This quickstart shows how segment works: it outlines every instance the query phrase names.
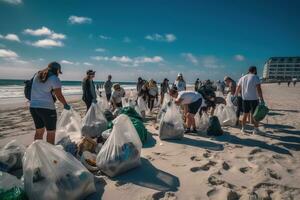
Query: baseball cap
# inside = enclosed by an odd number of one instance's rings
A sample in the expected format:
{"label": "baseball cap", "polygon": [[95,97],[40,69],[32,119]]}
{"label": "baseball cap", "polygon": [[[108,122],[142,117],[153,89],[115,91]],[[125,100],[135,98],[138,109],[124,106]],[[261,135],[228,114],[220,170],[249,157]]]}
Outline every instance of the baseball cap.
{"label": "baseball cap", "polygon": [[86,74],[89,75],[95,75],[96,71],[94,71],[90,69],[91,70],[87,70]]}
{"label": "baseball cap", "polygon": [[48,68],[54,71],[58,70],[60,74],[62,74],[61,67],[61,65],[57,62],[52,62],[48,64]]}
{"label": "baseball cap", "polygon": [[183,76],[182,73],[178,73],[178,77],[181,76]]}

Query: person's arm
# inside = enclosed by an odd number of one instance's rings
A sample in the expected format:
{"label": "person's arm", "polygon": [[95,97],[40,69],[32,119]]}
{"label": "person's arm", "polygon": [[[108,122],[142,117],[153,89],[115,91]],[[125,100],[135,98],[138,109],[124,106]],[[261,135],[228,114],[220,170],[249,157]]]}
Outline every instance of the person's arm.
{"label": "person's arm", "polygon": [[89,87],[92,96],[92,100],[95,101],[96,101],[97,97],[96,95],[94,82],[92,80],[88,80],[90,81],[90,89]]}
{"label": "person's arm", "polygon": [[67,103],[62,93],[62,92],[61,88],[57,88],[53,89],[53,90],[56,97],[64,106],[68,104]]}
{"label": "person's arm", "polygon": [[175,103],[176,105],[180,105],[183,100],[183,99],[180,98],[178,99],[179,98],[175,99]]}
{"label": "person's arm", "polygon": [[241,90],[241,86],[239,85],[238,85],[235,92],[234,96],[238,96],[238,94],[239,94]]}
{"label": "person's arm", "polygon": [[262,91],[261,86],[261,84],[257,84],[256,86],[258,94],[259,97],[262,102],[264,102]]}

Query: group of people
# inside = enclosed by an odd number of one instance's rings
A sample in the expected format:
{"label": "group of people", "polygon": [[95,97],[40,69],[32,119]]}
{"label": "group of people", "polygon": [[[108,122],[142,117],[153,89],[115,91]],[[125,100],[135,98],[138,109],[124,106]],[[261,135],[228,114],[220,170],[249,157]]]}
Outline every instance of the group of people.
{"label": "group of people", "polygon": [[[46,69],[41,70],[33,76],[32,81],[30,99],[30,111],[36,128],[35,139],[43,139],[44,132],[47,131],[47,142],[54,144],[57,118],[55,104],[56,98],[62,103],[65,109],[69,110],[70,108],[62,93],[62,85],[59,76],[62,72],[60,63],[55,62],[51,62]],[[196,132],[195,120],[195,116],[201,108],[206,106],[204,97],[197,91],[202,82],[197,79],[194,91],[187,90],[186,83],[181,73],[179,73],[175,81],[170,87],[169,81],[166,77],[160,85],[160,90],[158,89],[157,82],[152,79],[148,81],[144,80],[140,77],[138,80],[136,88],[138,96],[147,101],[150,112],[154,108],[154,100],[158,101],[158,97],[160,92],[161,99],[160,103],[162,103],[167,92],[174,98],[174,102],[182,108],[184,115],[186,129],[184,133],[192,132]],[[230,94],[234,96],[233,101],[237,102],[237,116],[239,119],[240,111],[244,112],[241,125],[241,132],[245,132],[245,125],[247,120],[254,112],[259,103],[264,101],[259,77],[257,75],[257,70],[255,66],[251,66],[247,74],[240,78],[237,84],[232,78],[225,76],[223,84],[227,87]],[[88,110],[92,103],[97,103],[97,95],[101,95],[101,93],[97,94],[98,88],[96,89],[95,84],[93,80],[96,72],[92,70],[88,70],[85,77],[82,82],[82,88],[83,92],[82,99],[85,103]],[[122,98],[125,97],[125,90],[117,83],[112,83],[112,77],[110,74],[104,85],[106,99],[111,102],[113,109],[122,107]],[[253,133],[258,133],[258,124],[255,120],[251,119],[254,125]]]}

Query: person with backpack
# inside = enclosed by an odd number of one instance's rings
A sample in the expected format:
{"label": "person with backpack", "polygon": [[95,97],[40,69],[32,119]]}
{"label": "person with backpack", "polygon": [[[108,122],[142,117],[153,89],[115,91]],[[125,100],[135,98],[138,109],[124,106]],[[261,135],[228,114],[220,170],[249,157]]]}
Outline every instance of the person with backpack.
{"label": "person with backpack", "polygon": [[[172,87],[174,88],[171,88],[169,93],[174,99],[175,97],[175,103],[178,105],[182,105],[186,107],[186,109],[184,109],[184,111],[186,127],[185,133],[197,133],[195,122],[195,115],[201,107],[203,99],[202,95],[200,93],[193,91],[178,91],[176,87]],[[193,128],[193,130],[190,129]]]}
{"label": "person with backpack", "polygon": [[40,71],[33,77],[32,82],[31,89],[26,91],[30,92],[30,112],[34,122],[36,130],[34,140],[43,140],[43,136],[46,128],[47,134],[47,142],[53,144],[54,144],[55,140],[55,135],[57,119],[57,115],[55,105],[55,101],[56,97],[64,106],[64,109],[70,110],[70,107],[67,103],[62,93],[61,89],[62,85],[60,80],[58,76],[62,74],[61,69],[61,65],[56,62],[51,62],[46,69]]}
{"label": "person with backpack", "polygon": [[252,132],[253,134],[257,134],[259,132],[258,127],[259,123],[253,119],[253,115],[257,106],[259,105],[259,99],[263,104],[264,102],[261,86],[261,83],[259,78],[257,75],[257,68],[254,66],[250,66],[248,72],[249,73],[240,78],[237,88],[235,92],[235,97],[237,97],[241,92],[243,103],[242,101],[243,108],[243,112],[244,112],[242,120],[242,125],[241,132],[245,134],[245,126],[247,118],[250,116],[250,111],[252,115],[252,121],[254,125],[254,128]]}
{"label": "person with backpack", "polygon": [[88,111],[92,103],[97,103],[97,98],[95,89],[95,85],[93,80],[95,76],[95,71],[91,70],[87,70],[86,75],[82,82],[82,86],[83,94],[82,99],[85,103],[87,108],[86,111]]}

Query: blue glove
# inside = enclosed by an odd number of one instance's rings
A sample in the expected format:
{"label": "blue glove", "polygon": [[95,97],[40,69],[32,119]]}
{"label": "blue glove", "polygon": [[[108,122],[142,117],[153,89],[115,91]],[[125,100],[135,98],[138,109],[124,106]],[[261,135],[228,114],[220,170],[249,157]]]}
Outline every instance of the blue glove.
{"label": "blue glove", "polygon": [[65,104],[64,107],[64,109],[69,110],[71,109],[71,106],[67,104]]}

